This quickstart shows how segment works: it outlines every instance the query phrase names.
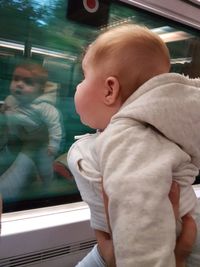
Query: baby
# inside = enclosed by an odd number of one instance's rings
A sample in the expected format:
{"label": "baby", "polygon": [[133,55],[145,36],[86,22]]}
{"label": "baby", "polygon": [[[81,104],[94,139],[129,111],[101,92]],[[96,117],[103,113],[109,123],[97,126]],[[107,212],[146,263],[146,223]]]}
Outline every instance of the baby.
{"label": "baby", "polygon": [[62,120],[60,113],[53,104],[54,100],[46,94],[44,92],[47,83],[48,73],[41,65],[33,63],[26,62],[19,65],[15,68],[10,86],[11,95],[6,98],[2,108],[4,116],[6,117],[8,132],[8,142],[7,146],[14,152],[14,148],[20,143],[20,151],[19,149],[15,160],[6,172],[1,175],[0,184],[0,188],[2,193],[13,191],[11,190],[21,187],[27,178],[28,172],[33,174],[33,167],[35,167],[38,176],[45,185],[47,185],[53,180],[53,161],[60,148],[61,141],[63,137]]}
{"label": "baby", "polygon": [[[144,27],[133,25],[123,25],[109,30],[98,37],[89,47],[83,59],[82,64],[84,79],[77,87],[75,98],[76,110],[84,124],[100,131],[92,137],[85,137],[74,144],[68,154],[68,163],[75,178],[83,199],[89,204],[91,211],[91,224],[94,229],[109,233],[111,228],[116,264],[120,267],[170,267],[176,267],[174,252],[176,238],[181,228],[181,217],[190,212],[197,223],[198,232],[197,239],[187,266],[199,267],[200,258],[200,207],[193,189],[192,185],[200,167],[200,122],[199,118],[200,110],[200,80],[189,79],[179,74],[169,73],[170,67],[170,56],[166,46],[159,36]],[[179,219],[176,223],[171,204],[168,197],[172,181],[178,182],[180,186],[180,198]],[[108,213],[110,228],[106,222],[106,217],[103,205],[102,182],[108,201]]]}

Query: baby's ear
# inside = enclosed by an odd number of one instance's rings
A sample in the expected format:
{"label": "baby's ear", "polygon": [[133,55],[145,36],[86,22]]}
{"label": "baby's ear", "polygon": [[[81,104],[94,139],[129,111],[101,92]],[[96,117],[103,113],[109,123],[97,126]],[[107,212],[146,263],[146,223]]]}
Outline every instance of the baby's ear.
{"label": "baby's ear", "polygon": [[115,103],[119,96],[120,90],[120,84],[117,78],[113,76],[111,76],[107,78],[105,82],[104,97],[104,103],[107,105],[111,105],[115,104]]}

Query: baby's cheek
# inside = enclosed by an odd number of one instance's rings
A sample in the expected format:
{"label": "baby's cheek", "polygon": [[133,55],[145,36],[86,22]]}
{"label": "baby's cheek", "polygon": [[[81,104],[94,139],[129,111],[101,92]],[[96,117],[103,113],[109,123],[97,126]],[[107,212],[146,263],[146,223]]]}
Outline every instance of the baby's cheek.
{"label": "baby's cheek", "polygon": [[10,89],[12,92],[15,88],[16,87],[14,82],[11,82],[10,87]]}

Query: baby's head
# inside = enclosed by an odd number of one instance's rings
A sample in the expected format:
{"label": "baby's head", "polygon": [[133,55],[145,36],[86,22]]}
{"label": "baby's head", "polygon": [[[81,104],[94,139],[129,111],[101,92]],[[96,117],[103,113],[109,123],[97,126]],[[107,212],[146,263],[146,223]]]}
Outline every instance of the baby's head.
{"label": "baby's head", "polygon": [[26,63],[22,63],[15,68],[10,86],[11,93],[20,101],[24,103],[30,102],[32,101],[43,93],[48,77],[48,73],[47,72],[41,65],[34,63],[24,62]]}
{"label": "baby's head", "polygon": [[169,52],[165,44],[158,35],[146,28],[138,25],[128,24],[130,25],[123,25],[109,30],[99,36],[93,44],[89,47],[88,52],[90,55],[90,63],[93,67],[98,69],[107,75],[117,77],[120,83],[122,89],[122,93],[126,99],[129,96],[140,86],[149,79],[159,74],[169,72],[170,66],[170,61]]}
{"label": "baby's head", "polygon": [[[124,25],[113,28],[99,35],[97,38],[88,48],[82,62],[85,78],[81,84],[77,86],[77,92],[75,98],[75,102],[77,110],[83,122],[94,128],[104,129],[109,122],[112,116],[116,113],[127,98],[144,83],[148,80],[157,75],[169,72],[170,66],[170,61],[169,52],[165,44],[159,36],[148,29],[141,26],[128,24],[130,25]],[[89,119],[86,109],[81,111],[83,103],[78,103],[87,101],[86,91],[80,102],[78,98],[78,93],[83,85],[92,88],[87,94],[94,94],[93,103],[88,102],[86,106],[88,110],[91,105],[95,103],[98,113],[94,109],[90,115],[91,119]],[[95,94],[99,100],[98,102],[95,98]]]}

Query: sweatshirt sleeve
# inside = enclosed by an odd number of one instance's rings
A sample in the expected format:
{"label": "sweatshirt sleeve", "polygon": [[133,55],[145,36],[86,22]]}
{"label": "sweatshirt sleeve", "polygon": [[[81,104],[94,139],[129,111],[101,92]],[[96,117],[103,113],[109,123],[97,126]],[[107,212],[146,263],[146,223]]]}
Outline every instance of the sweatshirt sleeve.
{"label": "sweatshirt sleeve", "polygon": [[103,185],[109,201],[108,208],[110,222],[113,238],[117,267],[175,267],[175,263],[174,250],[176,238],[175,231],[175,220],[172,207],[168,197],[172,179],[172,169],[176,167],[182,159],[181,149],[157,133],[151,127],[147,127],[136,122],[125,123],[127,124],[110,125],[100,136],[96,144],[96,155],[99,161],[101,171],[103,178]]}
{"label": "sweatshirt sleeve", "polygon": [[63,136],[64,135],[63,128],[61,113],[59,112],[57,108],[50,104],[45,102],[44,102],[37,105],[36,106],[39,111],[42,118],[42,119],[47,126],[49,135],[49,147],[53,148],[55,151],[55,153],[57,153],[60,147]]}

